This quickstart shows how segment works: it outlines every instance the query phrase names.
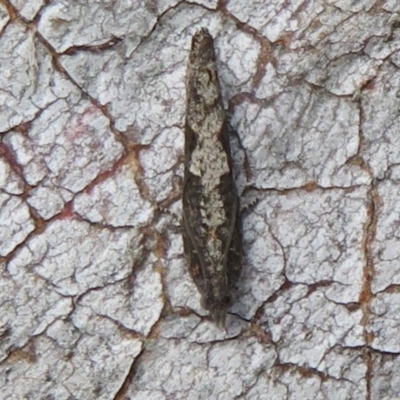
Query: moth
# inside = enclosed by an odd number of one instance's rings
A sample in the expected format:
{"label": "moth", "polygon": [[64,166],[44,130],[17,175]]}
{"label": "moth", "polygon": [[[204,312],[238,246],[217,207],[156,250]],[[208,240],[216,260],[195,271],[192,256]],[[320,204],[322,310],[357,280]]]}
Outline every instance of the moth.
{"label": "moth", "polygon": [[217,326],[225,327],[227,309],[232,303],[232,294],[241,271],[241,230],[239,216],[239,201],[233,174],[233,164],[230,146],[230,125],[224,109],[218,77],[213,39],[208,30],[203,28],[193,36],[187,69],[186,87],[187,101],[186,107],[184,161],[184,176],[182,200],[184,233],[183,238],[184,250],[190,274],[201,295],[201,304],[210,314]]}

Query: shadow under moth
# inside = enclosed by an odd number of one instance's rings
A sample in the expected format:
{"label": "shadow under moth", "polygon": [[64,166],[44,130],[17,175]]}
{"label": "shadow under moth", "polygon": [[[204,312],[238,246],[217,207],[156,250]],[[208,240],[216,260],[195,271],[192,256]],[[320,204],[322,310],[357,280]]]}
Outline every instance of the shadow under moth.
{"label": "shadow under moth", "polygon": [[193,36],[187,71],[187,80],[186,84],[187,102],[185,128],[185,150],[183,196],[183,222],[184,228],[183,243],[190,274],[200,293],[202,306],[209,311],[217,326],[225,328],[226,310],[232,303],[232,293],[240,274],[241,266],[241,240],[238,197],[234,179],[229,137],[230,133],[229,121],[224,110],[217,71],[213,39],[207,29],[202,29]]}

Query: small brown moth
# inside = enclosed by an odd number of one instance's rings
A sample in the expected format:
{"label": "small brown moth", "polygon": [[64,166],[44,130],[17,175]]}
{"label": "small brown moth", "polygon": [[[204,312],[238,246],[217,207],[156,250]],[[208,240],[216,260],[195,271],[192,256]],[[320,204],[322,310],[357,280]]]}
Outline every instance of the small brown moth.
{"label": "small brown moth", "polygon": [[189,272],[202,297],[202,306],[209,311],[217,326],[225,326],[226,312],[232,301],[232,292],[239,277],[241,268],[241,241],[238,197],[234,179],[229,137],[229,124],[223,106],[217,70],[213,39],[207,29],[202,29],[193,36],[187,71],[187,102],[185,128],[185,159],[183,197],[183,219],[185,232],[183,238],[185,255],[189,266]]}

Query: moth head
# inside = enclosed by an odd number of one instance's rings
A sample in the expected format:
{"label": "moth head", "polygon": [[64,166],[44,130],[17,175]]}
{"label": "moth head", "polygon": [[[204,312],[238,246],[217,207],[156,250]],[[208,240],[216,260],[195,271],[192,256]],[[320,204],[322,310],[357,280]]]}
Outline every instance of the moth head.
{"label": "moth head", "polygon": [[216,58],[213,42],[213,38],[209,32],[206,28],[202,28],[193,36],[192,40],[192,44],[190,56],[190,60],[192,64],[197,64],[202,67],[204,67],[208,65],[210,61],[215,62]]}
{"label": "moth head", "polygon": [[192,49],[200,54],[202,51],[206,51],[210,49],[213,49],[213,39],[211,35],[208,30],[209,29],[203,28],[202,28],[196,32],[192,39]]}

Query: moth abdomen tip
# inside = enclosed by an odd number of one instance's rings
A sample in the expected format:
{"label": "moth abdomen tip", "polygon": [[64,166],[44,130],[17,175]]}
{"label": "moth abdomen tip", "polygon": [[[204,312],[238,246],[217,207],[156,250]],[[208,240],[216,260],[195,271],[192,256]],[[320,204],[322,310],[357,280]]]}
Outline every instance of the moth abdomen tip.
{"label": "moth abdomen tip", "polygon": [[218,328],[221,328],[226,329],[226,316],[227,314],[225,309],[221,309],[220,308],[210,311],[210,313],[212,318]]}

